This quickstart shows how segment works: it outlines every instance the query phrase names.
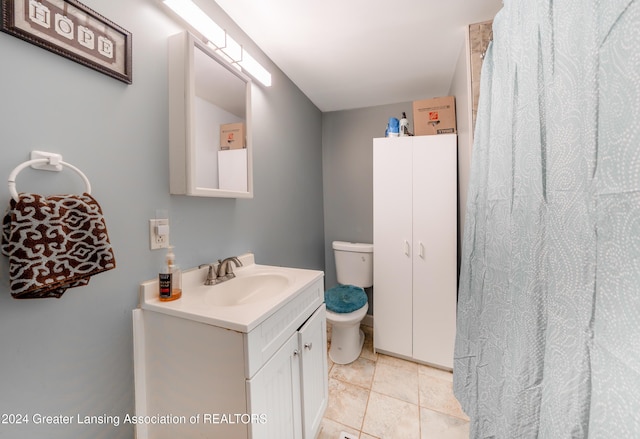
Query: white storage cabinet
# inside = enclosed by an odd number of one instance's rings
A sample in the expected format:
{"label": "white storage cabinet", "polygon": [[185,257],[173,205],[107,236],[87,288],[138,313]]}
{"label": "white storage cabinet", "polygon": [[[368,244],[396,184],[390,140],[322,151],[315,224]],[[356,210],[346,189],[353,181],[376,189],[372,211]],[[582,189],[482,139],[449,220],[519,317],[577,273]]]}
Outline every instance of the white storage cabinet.
{"label": "white storage cabinet", "polygon": [[373,179],[374,277],[374,348],[378,351],[449,369],[453,368],[453,358],[457,288],[457,143],[455,134],[374,139]]}

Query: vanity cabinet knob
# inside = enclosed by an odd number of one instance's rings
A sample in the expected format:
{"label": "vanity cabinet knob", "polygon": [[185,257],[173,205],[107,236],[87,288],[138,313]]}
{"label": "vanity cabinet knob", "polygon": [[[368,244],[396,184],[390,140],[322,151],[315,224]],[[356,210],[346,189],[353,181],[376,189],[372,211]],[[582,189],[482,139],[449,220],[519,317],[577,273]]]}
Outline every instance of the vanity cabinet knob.
{"label": "vanity cabinet knob", "polygon": [[312,342],[308,342],[310,343],[306,343],[304,346],[306,349],[311,350],[312,348]]}
{"label": "vanity cabinet knob", "polygon": [[299,355],[299,351],[297,349],[293,351],[293,356],[295,357]]}

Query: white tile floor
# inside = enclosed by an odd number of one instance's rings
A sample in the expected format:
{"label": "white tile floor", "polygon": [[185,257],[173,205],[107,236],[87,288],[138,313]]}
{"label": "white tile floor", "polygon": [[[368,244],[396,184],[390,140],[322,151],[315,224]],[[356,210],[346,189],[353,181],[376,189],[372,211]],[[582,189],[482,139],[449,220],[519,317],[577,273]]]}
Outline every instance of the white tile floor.
{"label": "white tile floor", "polygon": [[334,364],[329,358],[329,401],[318,439],[338,439],[342,431],[360,439],[465,439],[469,437],[469,422],[452,393],[452,373],[412,362],[373,352],[372,331],[371,327],[363,326],[366,338],[361,356],[354,362],[348,365]]}

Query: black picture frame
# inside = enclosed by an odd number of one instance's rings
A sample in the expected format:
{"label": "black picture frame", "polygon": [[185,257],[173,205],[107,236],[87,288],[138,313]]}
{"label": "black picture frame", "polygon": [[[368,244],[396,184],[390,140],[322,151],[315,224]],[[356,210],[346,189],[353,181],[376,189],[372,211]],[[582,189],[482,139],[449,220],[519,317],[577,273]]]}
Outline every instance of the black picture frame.
{"label": "black picture frame", "polygon": [[0,30],[21,39],[98,71],[128,84],[132,84],[132,34],[76,0],[0,0],[1,15]]}

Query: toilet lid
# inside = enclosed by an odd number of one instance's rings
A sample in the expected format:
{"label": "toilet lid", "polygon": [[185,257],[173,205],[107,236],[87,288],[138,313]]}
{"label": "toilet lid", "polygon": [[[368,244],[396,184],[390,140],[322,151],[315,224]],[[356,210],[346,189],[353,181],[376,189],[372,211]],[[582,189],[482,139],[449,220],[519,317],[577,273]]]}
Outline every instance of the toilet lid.
{"label": "toilet lid", "polygon": [[349,285],[338,285],[325,291],[325,298],[326,308],[331,311],[337,313],[350,313],[363,307],[367,302],[367,296],[364,290],[360,287]]}

